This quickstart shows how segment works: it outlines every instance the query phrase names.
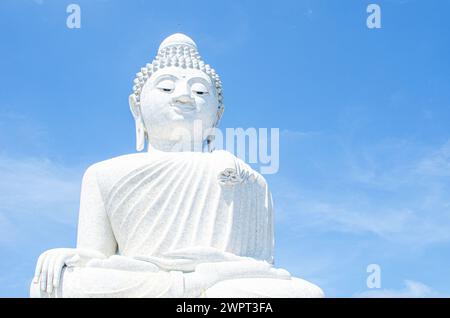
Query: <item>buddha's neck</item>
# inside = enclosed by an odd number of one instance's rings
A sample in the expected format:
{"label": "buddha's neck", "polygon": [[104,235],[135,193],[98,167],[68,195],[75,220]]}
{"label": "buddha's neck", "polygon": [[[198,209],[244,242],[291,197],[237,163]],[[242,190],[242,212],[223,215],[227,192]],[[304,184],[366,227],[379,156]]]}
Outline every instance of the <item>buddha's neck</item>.
{"label": "buddha's neck", "polygon": [[166,140],[151,139],[148,144],[148,152],[155,150],[166,152],[202,152],[204,148],[203,143],[199,142],[186,142]]}

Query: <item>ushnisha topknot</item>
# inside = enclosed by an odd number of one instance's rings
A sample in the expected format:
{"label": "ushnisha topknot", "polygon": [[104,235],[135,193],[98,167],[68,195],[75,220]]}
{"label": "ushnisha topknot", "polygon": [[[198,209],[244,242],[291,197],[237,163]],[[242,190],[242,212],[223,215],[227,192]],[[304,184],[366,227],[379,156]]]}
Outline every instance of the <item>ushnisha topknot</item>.
{"label": "ushnisha topknot", "polygon": [[136,97],[137,103],[140,103],[140,96],[144,85],[154,72],[160,69],[171,66],[196,69],[200,70],[207,74],[211,79],[215,86],[219,105],[217,113],[217,117],[214,126],[218,124],[224,110],[222,88],[222,84],[219,76],[213,68],[204,62],[198,52],[197,46],[191,38],[181,33],[176,33],[166,38],[159,47],[157,55],[153,61],[149,63],[138,72],[134,80],[133,92]]}

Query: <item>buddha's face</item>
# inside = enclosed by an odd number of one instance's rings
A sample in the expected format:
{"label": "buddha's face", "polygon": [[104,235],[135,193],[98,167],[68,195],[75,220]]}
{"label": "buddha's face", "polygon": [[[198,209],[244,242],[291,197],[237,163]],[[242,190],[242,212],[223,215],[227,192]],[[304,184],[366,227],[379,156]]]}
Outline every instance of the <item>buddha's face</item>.
{"label": "buddha's face", "polygon": [[207,74],[199,70],[195,69],[176,67],[168,67],[159,70],[152,74],[143,87],[140,98],[141,116],[147,130],[150,143],[154,140],[159,140],[176,141],[188,134],[194,134],[194,127],[201,127],[203,133],[214,125],[218,108],[218,101],[215,88],[213,83]]}

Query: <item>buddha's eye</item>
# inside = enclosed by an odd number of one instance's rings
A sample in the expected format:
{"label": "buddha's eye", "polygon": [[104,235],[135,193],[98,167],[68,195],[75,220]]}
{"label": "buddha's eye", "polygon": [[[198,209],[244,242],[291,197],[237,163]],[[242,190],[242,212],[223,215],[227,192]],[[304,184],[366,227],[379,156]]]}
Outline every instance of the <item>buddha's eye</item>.
{"label": "buddha's eye", "polygon": [[209,93],[207,88],[203,84],[199,83],[194,83],[196,84],[193,84],[191,89],[195,94],[200,96],[205,95]]}
{"label": "buddha's eye", "polygon": [[158,83],[156,87],[160,90],[167,93],[171,93],[175,89],[175,85],[173,81],[169,80],[164,80],[159,83]]}

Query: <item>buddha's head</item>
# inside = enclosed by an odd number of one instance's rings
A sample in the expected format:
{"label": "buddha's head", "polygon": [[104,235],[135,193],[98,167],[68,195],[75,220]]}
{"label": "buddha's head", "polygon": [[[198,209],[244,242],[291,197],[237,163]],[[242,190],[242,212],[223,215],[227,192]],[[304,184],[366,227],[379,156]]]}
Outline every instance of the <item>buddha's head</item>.
{"label": "buddha's head", "polygon": [[150,144],[169,143],[175,143],[182,139],[186,138],[186,134],[191,134],[191,138],[201,128],[201,144],[209,143],[212,137],[210,133],[217,125],[224,110],[223,103],[221,82],[219,77],[211,67],[203,62],[198,52],[197,47],[193,40],[185,35],[179,33],[170,36],[161,43],[156,57],[152,63],[148,64],[137,73],[134,82],[133,92],[129,97],[129,103],[136,125],[137,151],[143,150],[146,142]]}

